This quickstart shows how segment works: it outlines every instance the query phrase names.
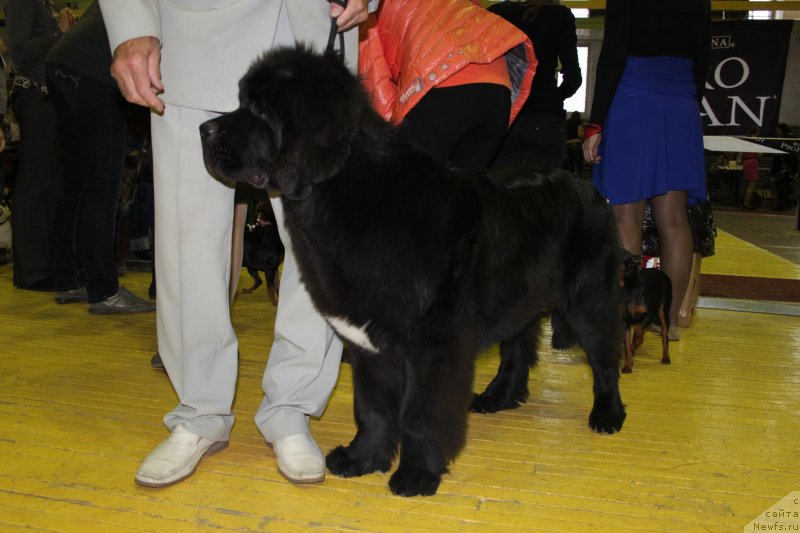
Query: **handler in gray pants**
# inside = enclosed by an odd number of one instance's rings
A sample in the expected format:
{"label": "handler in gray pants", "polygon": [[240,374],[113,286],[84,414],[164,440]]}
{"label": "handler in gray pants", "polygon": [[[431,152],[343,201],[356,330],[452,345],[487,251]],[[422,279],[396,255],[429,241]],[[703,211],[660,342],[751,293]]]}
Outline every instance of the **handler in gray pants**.
{"label": "handler in gray pants", "polygon": [[[303,42],[321,50],[327,42],[331,16],[338,16],[339,30],[345,30],[346,62],[355,70],[357,49],[357,24],[366,19],[368,1],[350,0],[346,8],[318,0],[100,0],[114,57],[112,73],[127,101],[151,107],[155,193],[158,350],[180,402],[163,420],[171,433],[143,462],[135,478],[138,484],[159,487],[173,484],[191,475],[202,457],[226,448],[234,421],[232,408],[237,376],[237,340],[229,316],[228,280],[230,271],[233,189],[211,177],[204,167],[198,127],[203,121],[238,108],[238,81],[258,55],[275,46]],[[280,472],[292,482],[306,483],[324,479],[324,457],[309,433],[308,418],[322,414],[338,375],[342,344],[314,308],[299,278],[278,200],[273,203],[286,249],[273,345],[263,382],[265,396],[256,416],[257,425],[276,453]],[[370,10],[377,7],[377,0],[369,1]]]}

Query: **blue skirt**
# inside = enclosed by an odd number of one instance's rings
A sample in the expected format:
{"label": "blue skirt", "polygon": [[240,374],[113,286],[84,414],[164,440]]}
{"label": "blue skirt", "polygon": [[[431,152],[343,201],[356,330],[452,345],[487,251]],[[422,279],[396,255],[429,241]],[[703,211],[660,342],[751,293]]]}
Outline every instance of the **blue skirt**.
{"label": "blue skirt", "polygon": [[612,205],[636,202],[673,191],[687,190],[690,205],[706,199],[706,179],[701,117],[697,99],[691,59],[680,57],[628,57],[626,66],[603,126],[602,137],[598,152],[602,159],[593,169],[593,184]]}

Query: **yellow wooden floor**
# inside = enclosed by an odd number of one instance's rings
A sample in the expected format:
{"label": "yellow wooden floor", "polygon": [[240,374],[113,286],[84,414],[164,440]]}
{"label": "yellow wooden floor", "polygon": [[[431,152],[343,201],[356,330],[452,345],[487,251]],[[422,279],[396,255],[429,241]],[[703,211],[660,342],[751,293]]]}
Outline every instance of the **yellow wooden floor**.
{"label": "yellow wooden floor", "polygon": [[[541,364],[531,376],[531,401],[516,411],[470,417],[469,442],[434,497],[405,499],[390,495],[387,475],[376,474],[349,480],[332,477],[314,486],[292,486],[277,473],[274,457],[251,421],[260,399],[260,379],[271,340],[274,309],[263,290],[252,296],[239,296],[232,312],[241,343],[241,370],[235,409],[238,416],[228,451],[206,459],[192,478],[167,489],[145,489],[134,484],[133,475],[142,458],[166,435],[160,417],[175,404],[174,394],[165,375],[148,367],[155,345],[154,316],[90,316],[82,305],[58,306],[50,295],[13,290],[9,265],[0,269],[0,530],[85,532],[304,531],[434,532],[539,531],[737,531],[790,492],[800,488],[800,320],[796,317],[701,309],[679,343],[672,343],[672,366],[660,366],[656,337],[649,337],[637,356],[634,373],[622,377],[621,390],[629,412],[623,432],[613,436],[593,434],[586,425],[591,402],[590,372],[581,353],[553,353],[543,344]],[[704,271],[742,275],[748,271],[788,278],[800,278],[800,268],[721,232],[716,256],[704,262]],[[326,414],[311,429],[324,450],[349,441],[354,432],[350,367],[343,364],[340,380]],[[478,359],[477,388],[483,387],[494,373],[497,357],[491,352]],[[149,276],[131,272],[122,282],[139,294],[145,294]]]}

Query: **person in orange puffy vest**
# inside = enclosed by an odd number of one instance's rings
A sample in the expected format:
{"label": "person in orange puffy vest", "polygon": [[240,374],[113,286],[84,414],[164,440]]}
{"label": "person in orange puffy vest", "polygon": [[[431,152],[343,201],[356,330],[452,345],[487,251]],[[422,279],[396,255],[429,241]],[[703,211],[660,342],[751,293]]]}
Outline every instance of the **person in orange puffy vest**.
{"label": "person in orange puffy vest", "polygon": [[359,72],[376,109],[386,120],[403,124],[417,144],[435,157],[456,167],[475,169],[486,169],[502,143],[508,127],[516,117],[529,94],[536,67],[536,59],[530,39],[512,24],[486,10],[470,0],[383,0],[378,10],[361,26],[359,48]]}

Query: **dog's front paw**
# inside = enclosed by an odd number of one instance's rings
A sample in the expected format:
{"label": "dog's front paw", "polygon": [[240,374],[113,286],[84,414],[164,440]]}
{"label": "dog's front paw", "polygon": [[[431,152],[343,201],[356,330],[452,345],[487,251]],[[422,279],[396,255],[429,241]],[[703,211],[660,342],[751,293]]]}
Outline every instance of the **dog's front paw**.
{"label": "dog's front paw", "polygon": [[600,402],[596,401],[593,409],[589,417],[589,425],[593,430],[598,432],[612,434],[621,430],[626,417],[626,413],[625,408],[620,399],[619,394],[616,394],[612,400],[605,402]]}
{"label": "dog's front paw", "polygon": [[389,486],[393,494],[407,497],[420,495],[423,496],[430,496],[435,494],[441,481],[441,475],[433,472],[417,469],[401,467],[392,475],[389,482]]}
{"label": "dog's front paw", "polygon": [[518,408],[522,402],[511,398],[499,397],[485,393],[480,394],[475,394],[471,406],[471,411],[478,413],[494,413],[503,410],[508,410]]}
{"label": "dog's front paw", "polygon": [[387,472],[391,466],[391,460],[376,461],[372,460],[360,459],[351,455],[347,447],[339,446],[326,455],[326,465],[332,474],[344,477],[357,477],[377,471],[383,472]]}

